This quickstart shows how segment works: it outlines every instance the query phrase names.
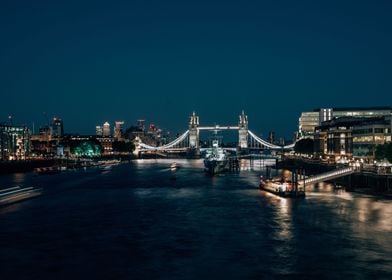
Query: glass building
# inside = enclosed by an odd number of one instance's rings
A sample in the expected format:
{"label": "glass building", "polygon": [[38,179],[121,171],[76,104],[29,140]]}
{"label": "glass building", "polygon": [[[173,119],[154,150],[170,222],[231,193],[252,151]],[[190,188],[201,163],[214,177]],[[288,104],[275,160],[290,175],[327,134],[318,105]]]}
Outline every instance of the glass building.
{"label": "glass building", "polygon": [[52,122],[51,129],[51,134],[53,138],[59,138],[63,137],[64,133],[63,122],[61,119],[55,117]]}
{"label": "glass building", "polygon": [[390,117],[392,113],[392,107],[388,106],[383,107],[351,107],[329,108],[317,108],[310,112],[302,112],[299,121],[299,131],[299,137],[308,136],[308,135],[313,136],[316,126],[320,126],[323,122],[331,120],[334,118],[349,117],[365,118],[382,117]]}
{"label": "glass building", "polygon": [[103,125],[103,135],[104,137],[108,137],[111,136],[110,124],[107,122],[106,121]]}
{"label": "glass building", "polygon": [[124,121],[115,121],[114,133],[114,137],[118,140],[123,138],[124,133],[123,128],[124,130]]}
{"label": "glass building", "polygon": [[374,159],[375,153],[377,146],[391,142],[391,116],[377,117],[350,117],[344,116],[339,118],[335,118],[331,120],[323,122],[322,125],[315,128],[314,139],[314,156],[337,161],[343,157],[347,159],[352,157],[370,160]]}

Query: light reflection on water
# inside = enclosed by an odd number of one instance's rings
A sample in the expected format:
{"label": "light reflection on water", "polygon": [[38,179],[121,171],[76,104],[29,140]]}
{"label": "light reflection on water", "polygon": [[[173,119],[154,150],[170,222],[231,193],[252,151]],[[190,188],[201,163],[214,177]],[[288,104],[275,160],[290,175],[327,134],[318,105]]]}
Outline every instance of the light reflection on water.
{"label": "light reflection on water", "polygon": [[16,173],[14,174],[13,175],[14,179],[13,180],[15,184],[23,184],[25,179],[26,175],[25,173]]}
{"label": "light reflection on water", "polygon": [[283,240],[291,240],[292,236],[291,214],[291,208],[289,204],[291,202],[286,198],[281,198],[280,201],[278,208],[279,212],[278,211],[279,216],[278,220],[280,225],[279,238]]}

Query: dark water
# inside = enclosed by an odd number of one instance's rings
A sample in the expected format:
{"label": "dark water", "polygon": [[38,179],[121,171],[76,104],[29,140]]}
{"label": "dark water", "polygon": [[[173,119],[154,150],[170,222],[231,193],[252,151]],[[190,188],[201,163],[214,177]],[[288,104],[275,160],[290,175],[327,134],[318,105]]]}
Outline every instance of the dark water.
{"label": "dark water", "polygon": [[392,279],[392,201],[369,196],[333,191],[330,185],[321,185],[311,190],[305,199],[293,200],[280,198],[260,191],[257,187],[259,172],[246,171],[239,174],[228,174],[211,178],[204,174],[201,161],[177,161],[181,167],[176,173],[176,181],[168,168],[170,161],[145,160],[129,164],[122,164],[104,172],[90,170],[35,177],[31,174],[20,174],[0,177],[0,189],[17,185],[42,187],[43,193],[40,197],[6,207],[0,208],[0,279],[282,279]]}

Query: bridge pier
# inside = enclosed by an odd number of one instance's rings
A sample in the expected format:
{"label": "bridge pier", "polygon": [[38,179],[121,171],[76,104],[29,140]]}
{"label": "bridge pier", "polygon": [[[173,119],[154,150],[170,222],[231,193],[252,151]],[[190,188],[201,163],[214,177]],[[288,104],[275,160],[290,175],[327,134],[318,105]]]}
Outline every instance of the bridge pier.
{"label": "bridge pier", "polygon": [[201,153],[199,148],[188,148],[187,153],[187,158],[194,159],[199,159],[201,157]]}
{"label": "bridge pier", "polygon": [[232,158],[230,158],[229,161],[229,170],[232,171],[236,171],[236,172],[240,171],[240,168],[239,159],[236,157]]}

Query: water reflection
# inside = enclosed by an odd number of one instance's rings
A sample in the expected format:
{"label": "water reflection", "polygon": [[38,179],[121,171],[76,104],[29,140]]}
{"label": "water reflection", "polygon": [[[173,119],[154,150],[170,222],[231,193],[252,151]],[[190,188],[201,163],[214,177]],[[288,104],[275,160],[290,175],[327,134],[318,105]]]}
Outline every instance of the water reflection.
{"label": "water reflection", "polygon": [[293,237],[292,232],[292,218],[291,213],[292,215],[291,208],[291,200],[290,200],[286,198],[282,198],[279,200],[278,211],[278,220],[280,229],[281,230],[277,232],[279,239],[287,241],[291,239]]}
{"label": "water reflection", "polygon": [[[376,278],[391,279],[392,245],[390,234],[392,230],[392,207],[390,201],[374,197],[334,190],[333,185],[324,183],[309,187],[306,199],[284,199],[258,189],[258,178],[266,170],[246,171],[211,177],[204,173],[202,160],[175,160],[180,167],[176,172],[177,180],[170,180],[171,171],[169,167],[173,160],[152,160],[135,161],[129,164],[114,166],[109,174],[78,172],[39,177],[13,175],[0,178],[1,185],[21,184],[42,186],[48,194],[14,206],[11,211],[0,211],[1,241],[0,260],[5,268],[10,267],[8,277],[16,272],[48,279],[56,279],[56,271],[70,275],[72,268],[91,279],[101,275],[131,279],[198,279],[213,276],[217,279],[278,279],[291,277],[297,279],[353,279]],[[290,173],[282,172],[284,176],[290,179]]]}
{"label": "water reflection", "polygon": [[26,174],[27,173],[17,173],[13,174],[13,180],[15,185],[21,185],[25,182]]}

